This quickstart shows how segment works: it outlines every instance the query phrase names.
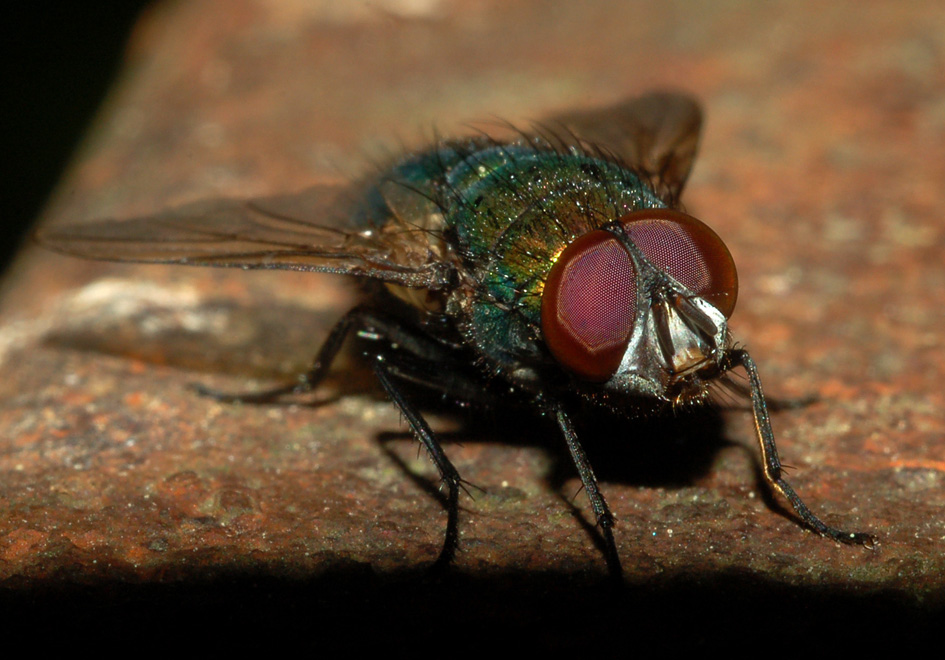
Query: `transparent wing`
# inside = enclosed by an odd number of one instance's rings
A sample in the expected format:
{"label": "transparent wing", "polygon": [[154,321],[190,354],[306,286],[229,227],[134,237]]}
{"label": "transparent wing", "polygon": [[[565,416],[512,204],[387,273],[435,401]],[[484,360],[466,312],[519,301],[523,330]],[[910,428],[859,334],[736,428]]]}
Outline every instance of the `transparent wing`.
{"label": "transparent wing", "polygon": [[[450,286],[453,267],[443,261],[442,218],[431,191],[423,186],[393,184],[382,180],[366,190],[336,186],[316,186],[297,194],[251,200],[218,199],[189,204],[149,216],[120,221],[110,220],[42,230],[35,237],[48,247],[67,254],[101,260],[260,269],[279,269],[349,274],[435,290]],[[565,147],[575,141],[617,156],[649,179],[658,195],[674,207],[688,176],[698,143],[701,120],[700,108],[690,97],[671,93],[653,93],[598,110],[557,115],[542,124],[552,133],[550,141]]]}
{"label": "transparent wing", "polygon": [[62,253],[92,259],[129,262],[164,263],[249,269],[277,269],[348,274],[370,277],[414,287],[442,288],[449,279],[448,267],[437,259],[427,233],[396,217],[388,219],[382,227],[368,219],[352,229],[353,214],[358,212],[347,188],[334,186],[317,186],[293,195],[247,200],[219,199],[202,201],[171,209],[149,216],[119,221],[110,220],[45,229],[35,234],[39,243]]}
{"label": "transparent wing", "polygon": [[600,109],[557,115],[542,123],[554,129],[561,127],[568,133],[587,144],[618,156],[627,164],[644,174],[649,178],[659,196],[671,206],[676,203],[688,178],[698,146],[702,121],[702,115],[698,102],[686,95],[669,92],[654,92]]}

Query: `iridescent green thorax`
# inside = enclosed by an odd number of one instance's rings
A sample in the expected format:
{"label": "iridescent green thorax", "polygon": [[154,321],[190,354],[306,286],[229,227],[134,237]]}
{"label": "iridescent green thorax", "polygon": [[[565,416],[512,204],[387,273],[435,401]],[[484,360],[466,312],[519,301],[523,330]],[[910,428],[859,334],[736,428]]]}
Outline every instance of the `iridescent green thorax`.
{"label": "iridescent green thorax", "polygon": [[444,215],[444,231],[449,233],[475,295],[466,311],[480,348],[500,364],[516,364],[523,355],[533,355],[539,351],[540,297],[547,275],[559,254],[576,237],[600,227],[634,210],[665,206],[635,173],[602,157],[581,152],[574,148],[563,151],[543,142],[504,145],[468,143],[439,149],[413,164],[428,173],[434,161],[442,174],[435,198]]}

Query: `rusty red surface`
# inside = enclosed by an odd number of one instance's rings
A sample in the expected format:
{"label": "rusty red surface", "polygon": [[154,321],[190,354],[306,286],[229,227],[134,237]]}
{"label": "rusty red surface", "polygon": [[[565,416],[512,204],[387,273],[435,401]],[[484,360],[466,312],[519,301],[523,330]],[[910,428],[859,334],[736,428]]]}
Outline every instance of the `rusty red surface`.
{"label": "rusty red surface", "polygon": [[[362,172],[370,161],[491,115],[518,120],[614,100],[655,87],[686,89],[703,101],[707,119],[701,151],[684,202],[723,236],[737,262],[742,286],[731,328],[752,351],[773,397],[816,397],[815,403],[774,416],[780,449],[795,487],[827,522],[877,534],[876,549],[841,547],[803,531],[763,495],[750,416],[737,406],[710,423],[653,424],[590,443],[605,493],[618,519],[617,541],[629,582],[748,574],[777,585],[829,586],[866,593],[891,590],[913,599],[942,593],[945,570],[945,355],[941,349],[945,302],[945,226],[941,215],[945,161],[945,16],[936,3],[752,3],[673,2],[659,3],[483,2],[282,3],[232,0],[156,5],[131,40],[125,72],[43,222],[130,215],[201,197],[281,192]],[[332,277],[88,264],[29,247],[4,284],[0,323],[0,579],[13,586],[60,579],[150,581],[250,570],[305,578],[355,563],[384,572],[424,565],[436,558],[446,514],[424,484],[435,486],[435,471],[417,451],[398,415],[356,361],[345,363],[311,399],[280,406],[221,406],[186,389],[194,381],[232,390],[288,377],[302,369],[353,293]],[[603,559],[584,524],[592,518],[553,433],[495,422],[463,431],[463,418],[434,416],[435,428],[458,433],[446,450],[465,478],[480,489],[463,500],[458,571],[473,575],[504,571],[604,574]]]}

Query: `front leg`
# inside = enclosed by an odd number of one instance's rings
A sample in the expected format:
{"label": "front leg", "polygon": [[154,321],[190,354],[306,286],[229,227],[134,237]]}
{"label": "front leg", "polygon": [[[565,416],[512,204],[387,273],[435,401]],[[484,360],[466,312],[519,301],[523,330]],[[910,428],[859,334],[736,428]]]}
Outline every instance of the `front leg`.
{"label": "front leg", "polygon": [[782,476],[782,468],[769,418],[765,399],[756,365],[747,352],[743,350],[733,350],[727,356],[730,362],[726,367],[743,366],[748,374],[751,400],[756,431],[762,454],[765,478],[774,490],[782,495],[791,505],[796,514],[807,527],[819,534],[845,544],[872,546],[875,542],[874,537],[868,533],[848,532],[826,525],[811,511]]}

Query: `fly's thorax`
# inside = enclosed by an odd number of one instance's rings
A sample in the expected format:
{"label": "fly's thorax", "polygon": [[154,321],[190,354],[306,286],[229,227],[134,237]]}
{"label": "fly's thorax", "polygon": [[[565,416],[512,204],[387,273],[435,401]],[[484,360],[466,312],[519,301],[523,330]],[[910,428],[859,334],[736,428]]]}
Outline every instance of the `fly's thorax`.
{"label": "fly's thorax", "polygon": [[440,201],[446,224],[468,268],[481,273],[483,281],[493,272],[521,286],[542,282],[560,252],[574,239],[634,210],[662,206],[662,202],[648,189],[636,174],[614,163],[580,154],[545,151],[529,144],[489,148],[473,153],[447,173],[444,188],[447,192]]}
{"label": "fly's thorax", "polygon": [[548,359],[541,333],[541,295],[548,274],[561,252],[576,238],[628,212],[662,204],[634,173],[610,162],[580,154],[543,151],[531,145],[508,145],[472,154],[448,173],[447,186],[451,196],[443,202],[447,238],[461,261],[457,297],[469,339],[498,372],[518,374],[514,380],[524,380]]}

